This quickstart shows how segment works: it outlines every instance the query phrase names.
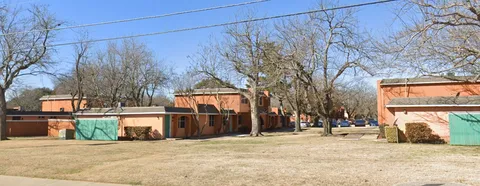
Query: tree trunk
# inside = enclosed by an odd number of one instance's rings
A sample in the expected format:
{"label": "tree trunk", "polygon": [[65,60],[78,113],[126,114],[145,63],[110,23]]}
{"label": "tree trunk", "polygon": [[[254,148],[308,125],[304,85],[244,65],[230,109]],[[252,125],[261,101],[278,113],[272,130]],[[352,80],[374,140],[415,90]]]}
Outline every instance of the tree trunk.
{"label": "tree trunk", "polygon": [[7,110],[5,94],[5,90],[2,88],[0,88],[0,140],[7,140],[7,127],[6,118]]}
{"label": "tree trunk", "polygon": [[[251,105],[251,113],[252,127],[251,131],[250,136],[257,136],[262,135],[261,132],[261,127],[259,123],[259,119],[258,108],[256,104]],[[256,99],[251,99],[255,101],[251,101],[254,103],[256,103]]]}
{"label": "tree trunk", "polygon": [[332,129],[331,122],[328,120],[331,120],[327,117],[326,116],[323,120],[323,124],[324,134],[323,132],[322,136],[326,136],[331,135],[331,127]]}
{"label": "tree trunk", "polygon": [[293,132],[299,132],[303,131],[301,129],[300,121],[301,123],[300,118],[301,120],[300,112],[297,110],[294,111],[295,117],[295,131]]}

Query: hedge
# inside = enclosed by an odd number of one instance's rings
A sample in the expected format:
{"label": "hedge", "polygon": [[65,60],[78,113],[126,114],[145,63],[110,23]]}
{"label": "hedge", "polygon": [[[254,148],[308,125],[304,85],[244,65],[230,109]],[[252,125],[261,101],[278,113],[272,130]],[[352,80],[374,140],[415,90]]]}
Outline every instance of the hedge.
{"label": "hedge", "polygon": [[438,136],[439,135],[433,133],[432,129],[425,123],[406,123],[406,135],[409,142],[414,143],[427,143],[442,144],[446,142]]}
{"label": "hedge", "polygon": [[129,138],[135,140],[147,140],[152,139],[151,137],[152,127],[125,127],[125,133],[128,139]]}

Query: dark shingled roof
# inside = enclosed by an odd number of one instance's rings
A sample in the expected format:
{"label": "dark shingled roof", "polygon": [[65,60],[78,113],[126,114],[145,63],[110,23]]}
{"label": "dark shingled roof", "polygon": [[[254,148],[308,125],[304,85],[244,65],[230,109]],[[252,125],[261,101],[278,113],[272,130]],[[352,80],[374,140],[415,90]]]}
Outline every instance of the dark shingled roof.
{"label": "dark shingled roof", "polygon": [[[191,108],[179,107],[169,107],[160,106],[156,107],[132,107],[110,108],[97,108],[85,109],[77,112],[76,115],[119,115],[140,114],[158,114],[179,113],[190,114],[194,112]],[[204,105],[202,104],[198,106],[199,114],[219,114],[219,111],[212,105]]]}
{"label": "dark shingled roof", "polygon": [[222,109],[221,113],[222,111],[222,114],[234,115],[238,114],[232,109]]}
{"label": "dark shingled roof", "polygon": [[[212,94],[236,94],[240,93],[236,90],[231,88],[210,88],[206,89],[194,89],[193,92],[194,95],[200,95],[207,94],[205,95]],[[175,91],[174,95],[182,95],[182,92]]]}
{"label": "dark shingled roof", "polygon": [[51,112],[33,111],[13,111],[9,110],[8,112],[7,110],[7,115],[12,116],[12,115],[25,116],[60,116],[66,116],[71,115],[71,112]]}
{"label": "dark shingled roof", "polygon": [[476,105],[480,106],[480,96],[467,96],[457,97],[454,96],[450,97],[430,97],[408,98],[394,98],[385,106],[390,107],[398,107],[407,106],[405,107],[414,106],[476,106]]}
{"label": "dark shingled roof", "polygon": [[[460,76],[446,77],[433,76],[429,77],[409,78],[405,78],[385,79],[381,80],[380,85],[397,85],[402,84],[404,85],[405,83],[410,84],[425,84],[446,83],[450,83],[466,81],[472,81],[476,78],[473,76]],[[478,79],[476,82],[480,82]]]}
{"label": "dark shingled roof", "polygon": [[219,114],[219,112],[214,105],[206,104],[200,104],[199,103],[198,108],[199,113],[204,114],[206,113],[211,114]]}

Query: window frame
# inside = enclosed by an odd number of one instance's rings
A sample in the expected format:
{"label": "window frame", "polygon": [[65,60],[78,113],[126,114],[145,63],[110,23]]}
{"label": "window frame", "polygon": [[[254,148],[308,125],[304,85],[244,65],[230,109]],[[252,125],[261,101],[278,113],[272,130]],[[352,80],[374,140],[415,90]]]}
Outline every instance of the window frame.
{"label": "window frame", "polygon": [[[186,119],[187,121],[186,116],[180,116],[178,120],[178,126],[176,127],[181,128],[183,128],[183,130],[186,126]],[[182,125],[183,123],[183,127]]]}
{"label": "window frame", "polygon": [[248,100],[245,96],[241,95],[241,104],[248,104]]}
{"label": "window frame", "polygon": [[263,104],[263,96],[260,96],[258,100],[258,104],[259,106],[263,106],[264,102]]}
{"label": "window frame", "polygon": [[214,115],[209,115],[209,126],[211,127],[215,126],[215,119]]}

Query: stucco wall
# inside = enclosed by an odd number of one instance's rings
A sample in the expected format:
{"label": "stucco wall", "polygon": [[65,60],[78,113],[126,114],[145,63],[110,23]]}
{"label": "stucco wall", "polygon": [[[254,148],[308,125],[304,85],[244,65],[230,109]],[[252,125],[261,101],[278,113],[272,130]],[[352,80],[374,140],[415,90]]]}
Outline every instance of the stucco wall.
{"label": "stucco wall", "polygon": [[[50,111],[59,112],[60,110],[60,108],[64,108],[65,113],[66,112],[70,112],[73,111],[71,103],[71,100],[43,100],[42,103],[42,111]],[[80,107],[83,108],[87,103],[87,101],[83,99]],[[77,102],[79,101],[75,101],[75,104],[79,103]]]}
{"label": "stucco wall", "polygon": [[[241,102],[240,95],[236,94],[220,94],[222,95],[218,95],[218,101],[216,95],[197,95],[194,97],[195,101],[199,104],[209,104],[213,105],[219,110],[222,108],[227,108],[232,109],[236,112],[240,112],[241,110]],[[175,107],[185,107],[189,108],[191,104],[188,103],[190,102],[194,102],[185,96],[181,96],[177,95],[175,97]],[[221,103],[223,107],[220,107],[219,103]]]}
{"label": "stucco wall", "polygon": [[124,127],[134,127],[132,126],[141,127],[152,127],[152,131],[154,139],[163,139],[164,137],[164,115],[127,115],[123,116],[120,116],[119,123],[119,130],[118,132],[119,136],[126,136]]}
{"label": "stucco wall", "polygon": [[48,134],[48,121],[46,120],[31,120],[17,121],[7,120],[7,137],[17,137],[38,136],[47,136]]}
{"label": "stucco wall", "polygon": [[76,130],[75,129],[75,120],[65,119],[49,119],[48,122],[48,136],[53,137],[59,137],[59,130],[66,129]]}
{"label": "stucco wall", "polygon": [[409,86],[401,85],[380,85],[380,81],[377,81],[377,99],[378,119],[379,123],[383,123],[392,124],[395,118],[394,116],[395,112],[393,109],[386,108],[385,105],[388,104],[391,99],[399,97],[426,97],[449,96],[456,96],[458,92],[460,97],[461,96],[480,95],[480,83],[474,84],[461,83],[439,84],[407,85]]}
{"label": "stucco wall", "polygon": [[400,129],[405,132],[405,124],[408,123],[418,122],[427,123],[434,132],[447,141],[449,141],[450,135],[449,124],[449,120],[448,116],[450,112],[473,111],[479,111],[480,107],[475,108],[469,107],[439,107],[431,108],[433,107],[425,108],[422,107],[418,108],[394,108],[394,124],[397,124]]}

